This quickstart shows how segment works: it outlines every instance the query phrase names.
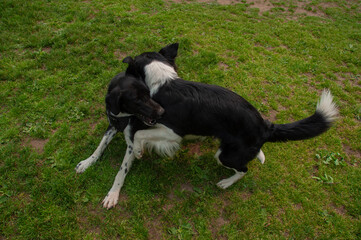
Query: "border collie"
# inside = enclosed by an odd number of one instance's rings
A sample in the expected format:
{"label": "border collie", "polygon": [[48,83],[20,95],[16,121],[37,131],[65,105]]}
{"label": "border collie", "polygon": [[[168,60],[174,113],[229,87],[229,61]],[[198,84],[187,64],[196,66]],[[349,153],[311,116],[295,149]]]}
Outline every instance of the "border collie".
{"label": "border collie", "polygon": [[[127,144],[127,150],[120,168],[117,174],[112,187],[103,201],[103,206],[108,209],[117,205],[120,190],[123,185],[126,176],[131,166],[134,159],[133,148],[133,143],[134,133],[139,130],[148,128],[149,126],[153,126],[163,113],[164,109],[157,103],[150,98],[150,93],[148,89],[142,81],[124,73],[120,73],[111,80],[106,97],[106,111],[109,123],[109,125],[99,145],[93,154],[88,158],[78,163],[75,169],[77,173],[81,173],[96,162],[100,157],[117,132],[124,132],[125,139]],[[126,113],[120,112],[120,108],[123,106],[123,102],[127,103],[126,107],[121,109]],[[126,92],[121,90],[126,88]],[[136,112],[132,111],[136,109]]]}
{"label": "border collie", "polygon": [[140,158],[146,148],[155,150],[158,154],[172,156],[178,150],[182,138],[188,135],[213,136],[221,140],[221,145],[215,156],[219,163],[235,171],[234,175],[221,181],[217,185],[221,188],[225,189],[243,177],[248,170],[246,164],[256,156],[262,163],[266,160],[261,148],[265,142],[272,142],[294,140],[300,140],[314,137],[328,130],[336,119],[338,112],[330,92],[324,90],[315,112],[311,117],[289,124],[274,124],[263,119],[256,109],[243,98],[231,91],[217,86],[187,81],[180,79],[176,72],[175,58],[178,50],[178,44],[171,44],[157,52],[150,52],[141,54],[134,59],[127,57],[122,61],[129,64],[126,73],[119,74],[111,81],[106,98],[106,105],[109,127],[95,152],[87,159],[80,162],[75,169],[79,174],[96,162],[106,147],[118,131],[123,131],[127,145],[127,150],[120,168],[112,187],[103,201],[103,206],[109,209],[117,204],[121,187],[135,157]]}
{"label": "border collie", "polygon": [[[337,117],[338,111],[331,94],[328,90],[324,90],[315,112],[312,116],[292,123],[284,124],[275,124],[263,119],[259,112],[243,98],[230,90],[218,86],[183,80],[177,76],[175,61],[178,50],[178,42],[162,48],[159,52],[147,52],[135,57],[127,57],[122,61],[128,64],[126,75],[140,77],[150,92],[150,97],[164,108],[164,113],[153,127],[137,131],[134,136],[134,147],[133,151],[136,158],[142,157],[143,152],[146,147],[150,148],[156,146],[157,150],[171,156],[178,147],[181,140],[185,135],[213,136],[220,140],[220,146],[215,157],[220,164],[235,171],[234,175],[217,183],[219,187],[225,189],[243,177],[248,170],[247,164],[257,156],[262,163],[265,158],[260,148],[267,142],[281,142],[293,140],[301,140],[311,138],[321,134],[329,129]],[[120,109],[123,114],[140,114],[137,109],[128,110],[133,100],[123,98]],[[126,93],[128,89],[123,87],[122,92]]]}

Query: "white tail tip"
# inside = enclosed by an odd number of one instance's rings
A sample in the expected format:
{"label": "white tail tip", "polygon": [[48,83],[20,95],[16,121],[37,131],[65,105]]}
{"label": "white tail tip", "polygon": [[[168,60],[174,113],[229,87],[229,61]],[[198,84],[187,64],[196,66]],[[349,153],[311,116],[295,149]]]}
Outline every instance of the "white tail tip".
{"label": "white tail tip", "polygon": [[323,91],[321,97],[317,105],[316,111],[321,114],[323,115],[327,122],[331,123],[335,121],[337,119],[338,115],[338,110],[335,103],[333,101],[333,97],[330,91],[326,89],[324,90]]}

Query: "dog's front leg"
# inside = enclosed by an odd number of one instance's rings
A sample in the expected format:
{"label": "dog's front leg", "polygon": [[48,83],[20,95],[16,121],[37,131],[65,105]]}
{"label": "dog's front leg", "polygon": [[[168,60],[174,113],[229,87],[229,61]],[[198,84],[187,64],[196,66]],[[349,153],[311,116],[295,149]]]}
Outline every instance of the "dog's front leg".
{"label": "dog's front leg", "polygon": [[113,207],[118,203],[119,193],[124,183],[124,180],[131,167],[132,163],[134,160],[134,156],[133,149],[132,145],[128,145],[127,148],[122,164],[116,176],[112,187],[103,201],[103,207],[109,209]]}
{"label": "dog's front leg", "polygon": [[112,126],[110,124],[102,139],[99,145],[93,154],[88,158],[78,163],[75,169],[77,173],[81,173],[85,171],[85,170],[96,162],[100,157],[104,151],[105,149],[114,137],[118,131]]}

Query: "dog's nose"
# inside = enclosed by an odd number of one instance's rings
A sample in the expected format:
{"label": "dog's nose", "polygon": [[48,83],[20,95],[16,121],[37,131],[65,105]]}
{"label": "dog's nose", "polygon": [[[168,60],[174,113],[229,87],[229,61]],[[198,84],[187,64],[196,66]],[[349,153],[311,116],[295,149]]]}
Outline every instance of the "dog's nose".
{"label": "dog's nose", "polygon": [[163,115],[165,111],[164,108],[160,107],[161,108],[158,108],[157,112],[158,116],[159,116]]}

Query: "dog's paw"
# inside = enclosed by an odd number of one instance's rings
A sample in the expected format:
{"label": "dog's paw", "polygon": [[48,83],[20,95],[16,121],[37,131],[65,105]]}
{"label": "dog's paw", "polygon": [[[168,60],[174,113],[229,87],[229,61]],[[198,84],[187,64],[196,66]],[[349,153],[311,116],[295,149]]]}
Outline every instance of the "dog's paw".
{"label": "dog's paw", "polygon": [[92,163],[89,159],[89,158],[87,159],[82,161],[78,163],[79,164],[75,167],[75,171],[78,173],[81,173],[85,171],[86,169],[92,165]]}
{"label": "dog's paw", "polygon": [[115,207],[118,202],[119,195],[119,191],[115,191],[117,192],[109,192],[103,201],[102,200],[103,207],[109,209]]}
{"label": "dog's paw", "polygon": [[140,159],[142,157],[143,153],[142,149],[139,147],[134,147],[133,151],[134,155],[137,159]]}
{"label": "dog's paw", "polygon": [[228,178],[226,179],[224,179],[217,183],[217,186],[223,189],[225,189],[232,185],[234,182]]}

